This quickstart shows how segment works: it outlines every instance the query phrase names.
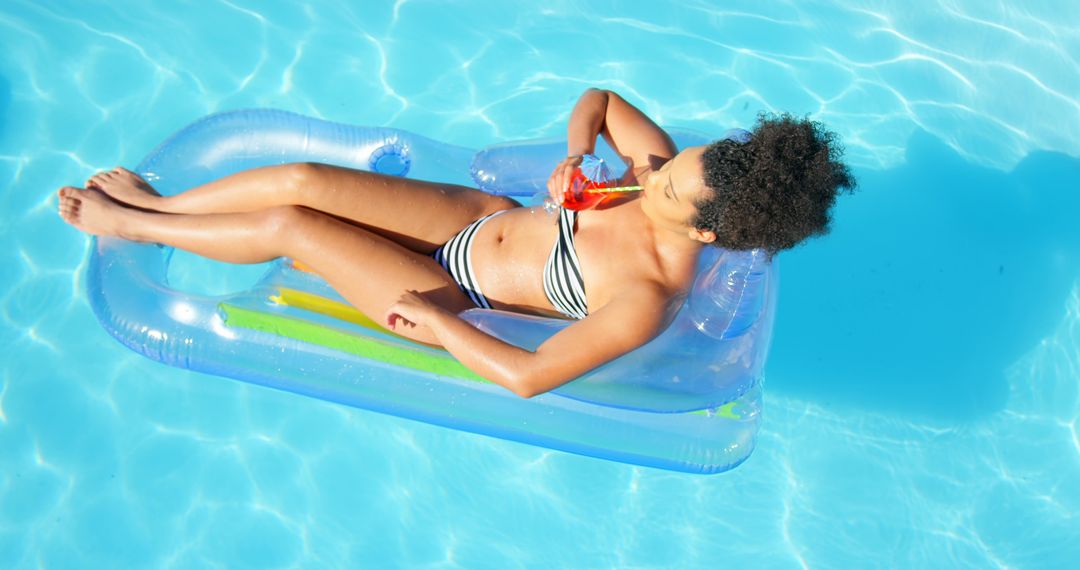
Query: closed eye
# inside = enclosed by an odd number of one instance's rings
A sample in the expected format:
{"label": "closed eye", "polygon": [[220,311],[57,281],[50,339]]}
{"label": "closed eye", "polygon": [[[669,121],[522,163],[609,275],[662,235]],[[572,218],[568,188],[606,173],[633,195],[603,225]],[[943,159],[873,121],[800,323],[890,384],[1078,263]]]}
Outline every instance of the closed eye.
{"label": "closed eye", "polygon": [[674,193],[672,186],[671,174],[669,171],[668,176],[668,180],[667,184],[665,188],[665,195],[676,202],[679,201],[675,198]]}

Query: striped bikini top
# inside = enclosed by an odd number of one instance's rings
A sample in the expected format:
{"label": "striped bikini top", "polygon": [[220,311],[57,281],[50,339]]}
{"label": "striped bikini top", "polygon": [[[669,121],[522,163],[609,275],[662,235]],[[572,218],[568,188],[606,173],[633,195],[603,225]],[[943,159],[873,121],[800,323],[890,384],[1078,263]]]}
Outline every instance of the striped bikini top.
{"label": "striped bikini top", "polygon": [[578,212],[564,208],[559,208],[558,236],[544,268],[543,281],[545,294],[550,303],[560,312],[571,318],[582,319],[586,317],[588,312],[583,279],[574,243],[574,229]]}

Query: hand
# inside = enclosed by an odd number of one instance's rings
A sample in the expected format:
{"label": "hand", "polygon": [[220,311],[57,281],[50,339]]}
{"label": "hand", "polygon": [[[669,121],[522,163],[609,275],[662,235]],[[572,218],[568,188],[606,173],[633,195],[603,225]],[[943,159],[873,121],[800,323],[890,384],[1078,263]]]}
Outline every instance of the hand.
{"label": "hand", "polygon": [[571,179],[574,169],[580,167],[583,160],[582,156],[575,156],[566,158],[559,163],[554,170],[547,183],[547,187],[550,195],[555,204],[560,205],[564,202],[564,194],[568,184]]}
{"label": "hand", "polygon": [[408,290],[387,310],[386,317],[387,326],[391,330],[395,330],[399,322],[408,327],[425,326],[435,312],[442,310],[442,308],[424,297],[414,290]]}

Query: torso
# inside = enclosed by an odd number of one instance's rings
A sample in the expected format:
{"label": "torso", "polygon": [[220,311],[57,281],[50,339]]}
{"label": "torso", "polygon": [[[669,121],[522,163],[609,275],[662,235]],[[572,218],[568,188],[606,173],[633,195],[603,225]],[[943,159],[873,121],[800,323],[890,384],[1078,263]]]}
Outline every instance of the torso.
{"label": "torso", "polygon": [[[602,208],[579,213],[575,235],[576,251],[581,264],[589,313],[597,311],[622,289],[646,281],[658,284],[673,297],[685,294],[692,282],[696,259],[662,259],[652,238],[644,239],[639,231],[644,217],[636,196]],[[557,235],[556,215],[545,213],[541,207],[523,208],[509,210],[490,219],[473,238],[472,259],[480,287],[494,308],[524,313],[567,318],[552,307],[545,294],[542,281],[544,267]]]}

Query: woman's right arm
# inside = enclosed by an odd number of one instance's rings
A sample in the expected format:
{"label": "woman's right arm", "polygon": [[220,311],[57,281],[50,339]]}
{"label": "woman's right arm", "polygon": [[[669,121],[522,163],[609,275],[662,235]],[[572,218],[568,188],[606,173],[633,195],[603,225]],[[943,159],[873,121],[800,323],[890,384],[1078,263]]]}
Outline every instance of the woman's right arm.
{"label": "woman's right arm", "polygon": [[627,287],[599,309],[548,338],[533,352],[500,340],[463,320],[460,316],[437,305],[414,291],[409,291],[387,310],[386,321],[388,328],[424,326],[432,332],[440,344],[460,362],[481,376],[526,398],[554,389],[605,363],[641,346],[656,336],[667,326],[682,303],[682,297],[672,298],[661,288],[652,284]]}
{"label": "woman's right arm", "polygon": [[595,152],[596,136],[602,135],[636,175],[655,168],[676,154],[677,150],[670,136],[638,109],[612,91],[590,88],[581,95],[572,112],[569,122],[567,156],[555,169],[548,181],[548,188],[553,197],[559,198],[574,168],[581,164],[581,155]]}

